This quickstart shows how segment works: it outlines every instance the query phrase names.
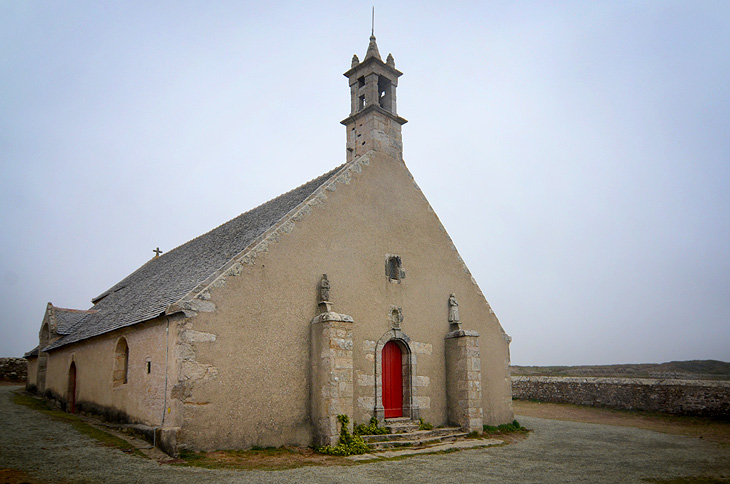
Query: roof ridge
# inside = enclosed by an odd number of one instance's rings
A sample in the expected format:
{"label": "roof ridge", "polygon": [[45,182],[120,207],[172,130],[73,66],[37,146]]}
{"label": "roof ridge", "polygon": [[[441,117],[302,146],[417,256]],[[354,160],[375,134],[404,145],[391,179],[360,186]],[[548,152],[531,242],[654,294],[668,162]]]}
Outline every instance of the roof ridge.
{"label": "roof ridge", "polygon": [[77,312],[80,313],[95,313],[99,311],[90,309],[86,310],[75,309],[58,307],[59,306],[52,305],[53,309],[57,311]]}

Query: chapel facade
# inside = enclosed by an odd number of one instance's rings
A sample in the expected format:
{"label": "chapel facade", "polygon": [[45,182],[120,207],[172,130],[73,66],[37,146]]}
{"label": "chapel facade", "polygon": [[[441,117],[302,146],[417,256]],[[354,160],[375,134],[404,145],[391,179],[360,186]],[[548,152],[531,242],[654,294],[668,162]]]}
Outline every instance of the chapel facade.
{"label": "chapel facade", "polygon": [[201,450],[263,446],[337,444],[339,414],[346,414],[356,422],[423,419],[435,425],[455,425],[469,431],[513,421],[509,367],[509,339],[438,218],[403,162],[401,128],[407,121],[398,114],[396,92],[400,75],[391,54],[382,61],[374,35],[362,62],[356,55],[346,75],[350,89],[350,113],[342,122],[346,130],[346,162],[331,171],[153,259],[92,301],[93,306],[85,312],[60,308],[49,303],[41,327],[38,348],[29,354],[29,387],[61,402],[68,411],[88,411],[153,427],[161,446],[171,454],[182,448]]}

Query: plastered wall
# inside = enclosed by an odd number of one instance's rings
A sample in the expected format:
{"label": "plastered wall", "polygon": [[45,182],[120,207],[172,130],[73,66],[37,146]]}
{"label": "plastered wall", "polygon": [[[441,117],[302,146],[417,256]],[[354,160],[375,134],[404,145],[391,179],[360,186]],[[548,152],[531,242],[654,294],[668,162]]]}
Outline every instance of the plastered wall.
{"label": "plastered wall", "polygon": [[[50,352],[46,380],[46,388],[65,401],[70,401],[69,386],[69,368],[74,361],[76,369],[76,402],[81,406],[91,404],[97,409],[106,411],[115,410],[123,412],[134,422],[157,426],[161,423],[165,398],[165,373],[168,366],[168,377],[170,372],[169,364],[166,360],[167,336],[167,318],[161,318],[152,321],[116,331],[85,341],[81,344],[72,344]],[[127,383],[115,386],[113,382],[116,345],[121,337],[126,338],[129,350]],[[149,361],[149,374],[146,370]],[[172,322],[173,331],[176,325]]]}
{"label": "plastered wall", "polygon": [[[447,423],[444,337],[448,330],[448,294],[457,294],[463,328],[480,332],[482,395],[485,424],[505,423],[512,419],[507,338],[458,255],[446,233],[402,162],[375,155],[326,193],[326,199],[258,254],[235,272],[217,281],[206,296],[206,308],[187,320],[180,330],[192,332],[182,352],[189,358],[179,372],[180,380],[174,395],[184,418],[179,440],[197,448],[240,448],[255,445],[311,444],[312,432],[310,417],[310,322],[317,313],[317,286],[323,273],[329,274],[333,310],[353,317],[354,419],[361,422],[370,418],[375,402],[375,343],[392,328],[392,307],[402,308],[401,330],[410,337],[417,364],[414,384],[421,417],[435,425]],[[385,276],[386,255],[399,254],[407,277],[394,283]]]}

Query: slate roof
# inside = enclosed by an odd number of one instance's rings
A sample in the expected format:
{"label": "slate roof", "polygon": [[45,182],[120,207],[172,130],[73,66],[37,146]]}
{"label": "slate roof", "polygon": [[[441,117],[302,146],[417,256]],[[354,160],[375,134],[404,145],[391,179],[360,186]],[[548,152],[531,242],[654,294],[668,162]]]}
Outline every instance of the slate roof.
{"label": "slate roof", "polygon": [[30,358],[34,358],[38,357],[39,353],[39,346],[36,346],[35,348],[25,353],[23,357],[27,359]]}
{"label": "slate roof", "polygon": [[333,170],[295,189],[265,203],[178,247],[151,260],[111,288],[93,299],[93,313],[88,313],[65,329],[66,335],[49,345],[46,351],[161,316],[169,305],[180,300],[227,263],[242,252],[261,235],[274,226],[330,179],[335,177],[344,164]]}
{"label": "slate roof", "polygon": [[57,325],[57,329],[56,332],[60,335],[67,335],[75,325],[76,325],[85,317],[94,311],[85,311],[55,307],[54,305],[53,309]]}

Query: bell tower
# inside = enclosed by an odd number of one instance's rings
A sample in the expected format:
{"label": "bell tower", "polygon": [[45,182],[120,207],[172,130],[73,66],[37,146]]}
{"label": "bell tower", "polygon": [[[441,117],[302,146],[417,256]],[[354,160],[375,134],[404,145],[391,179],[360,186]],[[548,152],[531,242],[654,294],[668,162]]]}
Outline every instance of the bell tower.
{"label": "bell tower", "polygon": [[375,36],[371,35],[369,45],[364,60],[360,62],[357,55],[353,55],[351,68],[343,74],[348,78],[351,95],[351,111],[349,116],[341,122],[347,129],[347,162],[371,150],[385,153],[402,161],[402,147],[401,126],[408,121],[397,114],[396,91],[398,79],[403,73],[396,69],[393,57],[390,53],[384,63],[380,57]]}

